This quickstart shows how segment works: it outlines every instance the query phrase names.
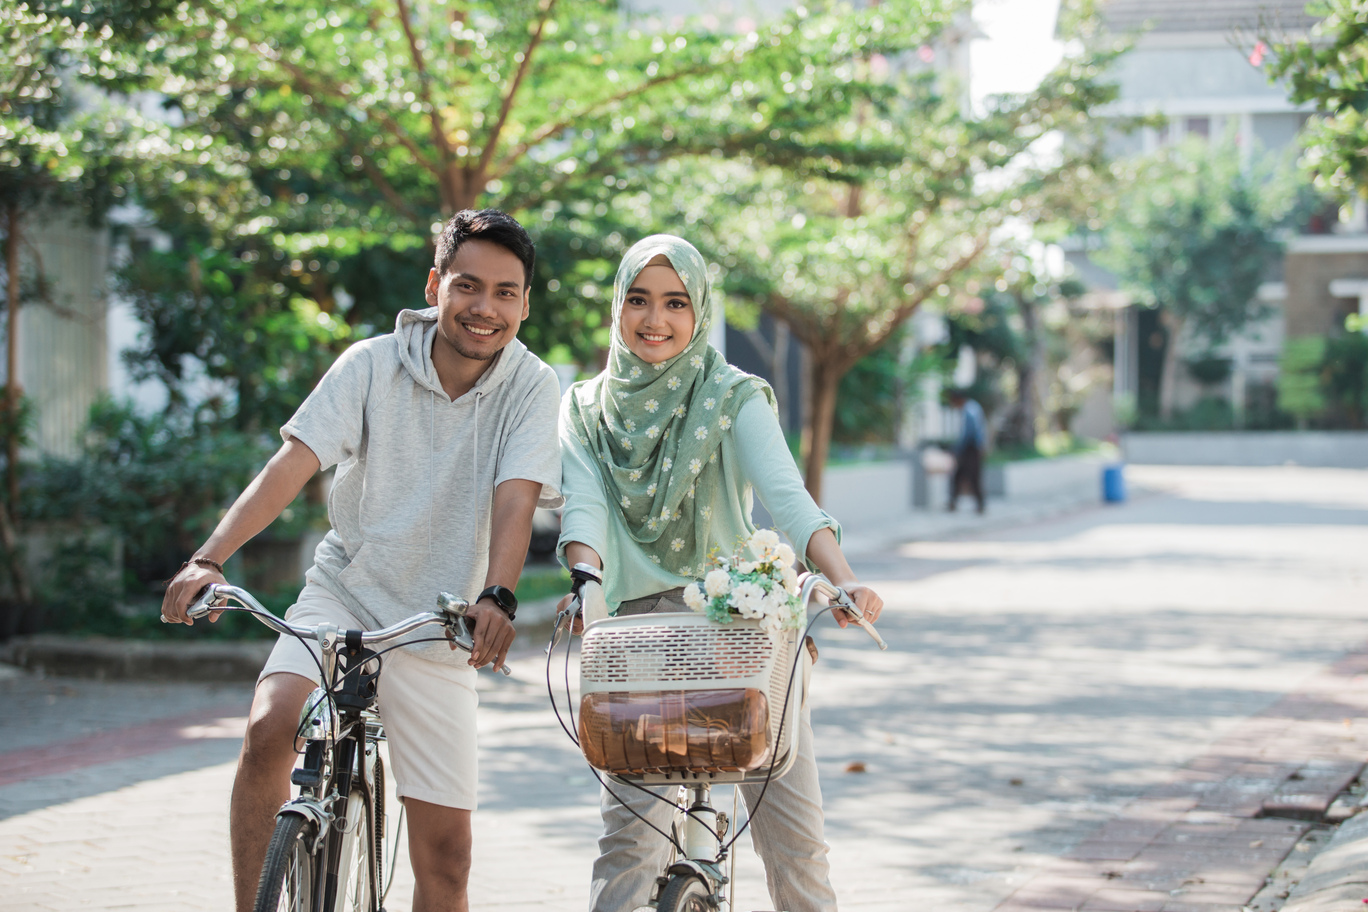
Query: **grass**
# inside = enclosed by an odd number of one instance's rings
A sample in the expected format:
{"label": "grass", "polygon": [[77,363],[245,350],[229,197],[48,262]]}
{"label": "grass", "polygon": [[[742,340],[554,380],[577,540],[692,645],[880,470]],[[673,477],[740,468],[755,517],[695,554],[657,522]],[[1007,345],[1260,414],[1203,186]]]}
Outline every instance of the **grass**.
{"label": "grass", "polygon": [[1038,435],[1033,446],[1019,446],[998,448],[989,453],[987,462],[991,464],[1051,458],[1062,456],[1096,453],[1110,455],[1116,455],[1116,447],[1112,444],[1063,432],[1051,432]]}
{"label": "grass", "polygon": [[534,564],[530,563],[525,566],[516,591],[519,602],[528,602],[566,594],[570,591],[571,578],[568,571],[557,563],[553,564]]}

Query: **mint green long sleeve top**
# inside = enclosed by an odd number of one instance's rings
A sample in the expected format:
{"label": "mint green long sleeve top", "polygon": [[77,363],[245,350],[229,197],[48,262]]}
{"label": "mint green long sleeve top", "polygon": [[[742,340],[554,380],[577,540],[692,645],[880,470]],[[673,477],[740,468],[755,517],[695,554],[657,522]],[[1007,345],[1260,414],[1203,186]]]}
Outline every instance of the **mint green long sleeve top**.
{"label": "mint green long sleeve top", "polygon": [[[697,503],[698,510],[711,510],[713,543],[721,554],[730,554],[756,530],[752,520],[753,497],[757,494],[778,528],[792,543],[796,553],[815,570],[806,557],[809,540],[821,528],[831,528],[840,541],[840,525],[810,497],[791,456],[775,413],[763,396],[754,395],[742,406],[736,423],[719,448],[723,484],[717,487],[711,503]],[[565,549],[571,541],[590,546],[603,560],[605,598],[613,613],[622,602],[688,585],[697,579],[678,575],[653,562],[631,537],[619,510],[608,502],[599,471],[600,460],[566,427],[566,399],[562,400],[559,436],[562,460],[562,489],[565,499],[558,553],[562,563],[566,563]],[[697,569],[699,579],[705,568]]]}

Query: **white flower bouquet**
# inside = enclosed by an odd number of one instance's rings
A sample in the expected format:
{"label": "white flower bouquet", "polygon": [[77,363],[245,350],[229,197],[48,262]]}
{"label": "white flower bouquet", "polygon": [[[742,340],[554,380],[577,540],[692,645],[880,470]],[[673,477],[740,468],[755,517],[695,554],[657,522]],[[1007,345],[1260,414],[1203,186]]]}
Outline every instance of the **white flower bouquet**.
{"label": "white flower bouquet", "polygon": [[730,558],[714,558],[714,566],[701,583],[692,584],[684,589],[684,600],[691,609],[718,623],[730,623],[734,616],[759,620],[759,626],[772,636],[776,636],[783,630],[801,629],[804,619],[798,597],[798,577],[793,567],[795,553],[791,547],[780,542],[778,534],[772,529],[757,530]]}

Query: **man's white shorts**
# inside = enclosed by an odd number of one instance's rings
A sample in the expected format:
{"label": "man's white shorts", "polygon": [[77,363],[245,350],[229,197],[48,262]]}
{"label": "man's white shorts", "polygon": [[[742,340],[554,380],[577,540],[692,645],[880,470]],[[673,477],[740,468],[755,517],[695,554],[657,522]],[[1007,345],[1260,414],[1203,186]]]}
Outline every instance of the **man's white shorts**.
{"label": "man's white shorts", "polygon": [[[391,768],[398,795],[448,807],[473,810],[476,806],[477,762],[475,669],[461,661],[449,664],[415,657],[402,648],[385,653],[377,691],[377,707],[388,739]],[[323,588],[309,582],[285,617],[292,622],[305,625],[327,622],[354,629],[365,627],[336,597]],[[317,682],[320,670],[310,650],[317,652],[317,643],[306,645],[293,636],[281,635],[259,677],[258,682],[275,673],[291,673]],[[434,626],[432,635],[441,635]]]}

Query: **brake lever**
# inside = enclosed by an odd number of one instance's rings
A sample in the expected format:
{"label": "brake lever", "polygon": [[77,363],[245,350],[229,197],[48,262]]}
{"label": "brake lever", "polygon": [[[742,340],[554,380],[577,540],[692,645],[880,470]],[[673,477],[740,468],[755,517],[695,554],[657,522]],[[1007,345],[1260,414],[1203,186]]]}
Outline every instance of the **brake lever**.
{"label": "brake lever", "polygon": [[577,590],[571,604],[557,613],[551,639],[545,650],[545,654],[549,656],[554,648],[558,645],[563,631],[573,629],[574,619],[582,613],[582,606]]}
{"label": "brake lever", "polygon": [[850,620],[863,628],[868,635],[873,639],[881,650],[887,650],[887,644],[882,638],[871,622],[867,620],[863,612],[845,590],[838,588],[837,602]]}
{"label": "brake lever", "polygon": [[[452,642],[468,652],[475,652],[475,633],[471,628],[471,624],[464,614],[458,614],[447,623],[447,634]],[[498,667],[505,678],[513,674],[506,663]]]}

